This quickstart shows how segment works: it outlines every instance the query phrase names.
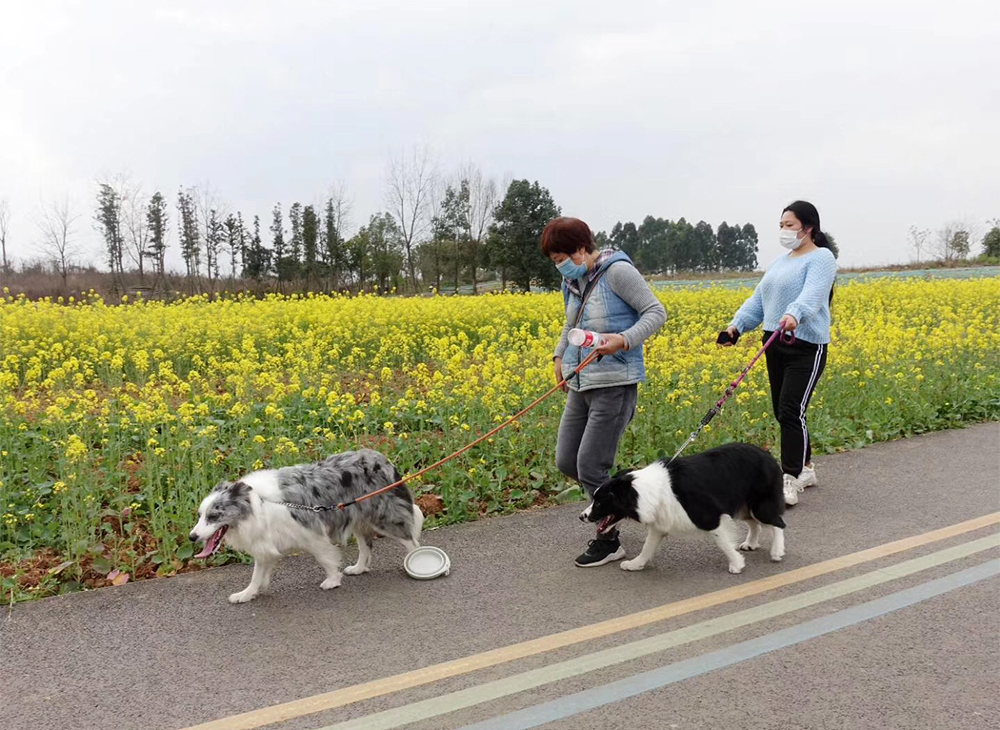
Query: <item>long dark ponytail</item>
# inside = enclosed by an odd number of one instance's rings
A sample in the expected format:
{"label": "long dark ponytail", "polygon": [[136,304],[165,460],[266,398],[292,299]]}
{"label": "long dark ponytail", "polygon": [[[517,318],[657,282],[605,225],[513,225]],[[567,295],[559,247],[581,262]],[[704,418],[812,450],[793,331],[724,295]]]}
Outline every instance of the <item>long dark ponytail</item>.
{"label": "long dark ponytail", "polygon": [[[802,225],[803,229],[811,228],[811,238],[817,247],[833,250],[826,235],[821,229],[819,213],[815,206],[807,201],[797,200],[785,207],[782,212],[792,212]],[[832,303],[833,291],[832,286],[829,298]]]}
{"label": "long dark ponytail", "polygon": [[804,228],[811,228],[811,237],[813,241],[818,247],[831,249],[828,239],[821,229],[819,213],[815,206],[807,201],[797,200],[785,207],[782,212],[792,212],[801,223]]}

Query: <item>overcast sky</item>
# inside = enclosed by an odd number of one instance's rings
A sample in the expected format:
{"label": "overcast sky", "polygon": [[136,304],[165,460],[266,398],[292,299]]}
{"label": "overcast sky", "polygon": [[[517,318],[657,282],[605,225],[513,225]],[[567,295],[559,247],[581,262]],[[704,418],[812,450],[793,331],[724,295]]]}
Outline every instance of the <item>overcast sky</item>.
{"label": "overcast sky", "polygon": [[13,215],[8,252],[21,259],[36,255],[38,201],[68,196],[78,212],[77,237],[86,259],[100,263],[100,242],[91,222],[96,178],[126,171],[150,194],[159,188],[171,201],[171,261],[178,262],[175,199],[179,186],[211,185],[232,209],[259,215],[266,229],[274,203],[317,202],[335,181],[346,185],[356,227],[384,207],[384,179],[389,154],[418,144],[432,148],[444,173],[471,161],[493,176],[539,180],[567,215],[582,217],[596,230],[649,215],[755,224],[761,237],[761,264],[778,255],[777,224],[783,206],[797,197],[813,201],[839,244],[843,266],[909,261],[908,226],[936,229],[955,219],[981,224],[1000,215],[1000,4],[993,0],[767,2],[763,1],[635,2],[466,1],[460,2],[258,2],[31,2],[5,1],[0,19],[0,198],[7,198]]}

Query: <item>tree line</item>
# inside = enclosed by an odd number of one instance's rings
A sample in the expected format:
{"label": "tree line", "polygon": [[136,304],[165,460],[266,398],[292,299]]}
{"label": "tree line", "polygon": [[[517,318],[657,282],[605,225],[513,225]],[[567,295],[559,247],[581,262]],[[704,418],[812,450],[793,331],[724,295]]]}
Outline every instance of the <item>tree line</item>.
{"label": "tree line", "polygon": [[[504,187],[473,165],[467,165],[443,181],[428,153],[416,149],[389,162],[385,184],[384,208],[355,230],[351,228],[349,199],[343,187],[332,189],[320,202],[275,204],[266,220],[229,209],[210,187],[182,187],[174,194],[144,194],[140,185],[123,175],[97,181],[92,220],[103,241],[103,262],[110,274],[114,294],[126,291],[126,274],[155,291],[177,286],[177,277],[167,270],[167,251],[174,245],[183,263],[183,294],[241,289],[289,293],[297,291],[367,291],[413,293],[469,289],[476,294],[484,281],[498,280],[502,288],[558,288],[561,276],[539,250],[540,233],[548,221],[562,213],[549,191],[535,180],[510,180]],[[595,231],[596,244],[626,252],[644,275],[673,275],[683,272],[751,271],[757,268],[758,236],[753,225],[674,220],[648,215],[640,223],[618,222],[608,231]],[[39,248],[62,278],[63,286],[79,252],[74,246],[78,217],[66,200],[45,204],[37,217]],[[918,259],[930,247],[944,260],[967,257],[977,231],[968,225],[950,224],[932,237],[931,231],[909,230]],[[0,240],[3,272],[11,272],[6,253],[9,207],[0,199]],[[984,255],[1000,256],[1000,221],[994,221],[982,240]]]}

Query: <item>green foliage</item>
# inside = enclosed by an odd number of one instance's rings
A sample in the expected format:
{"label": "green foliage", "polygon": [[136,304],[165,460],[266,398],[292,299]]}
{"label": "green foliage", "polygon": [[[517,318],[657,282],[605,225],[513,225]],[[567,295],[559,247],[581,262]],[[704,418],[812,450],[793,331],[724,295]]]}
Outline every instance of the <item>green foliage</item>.
{"label": "green foliage", "polygon": [[150,234],[149,249],[149,254],[155,263],[155,269],[159,275],[164,275],[164,259],[167,246],[166,240],[168,221],[168,213],[167,202],[161,193],[158,191],[153,194],[147,207],[146,216]]}
{"label": "green foliage", "polygon": [[193,190],[182,190],[178,192],[179,232],[182,256],[185,262],[188,277],[197,276],[200,270],[200,235],[197,208]]}
{"label": "green foliage", "polygon": [[550,260],[542,254],[540,244],[542,231],[547,223],[560,215],[560,209],[554,202],[548,190],[540,186],[538,182],[530,183],[526,180],[516,180],[511,183],[503,200],[496,208],[488,246],[490,266],[503,272],[505,277],[527,292],[533,282],[547,289],[559,288],[561,278]]}
{"label": "green foliage", "polygon": [[992,258],[1000,258],[1000,225],[995,225],[985,234],[982,240],[982,254],[987,257]]}
{"label": "green foliage", "polygon": [[727,270],[751,271],[757,267],[757,233],[751,224],[731,226],[723,221],[716,233],[705,220],[693,226],[683,218],[676,221],[647,216],[638,227],[632,222],[616,223],[609,234],[597,233],[594,240],[605,240],[612,246],[630,256],[640,271],[645,274],[674,274],[681,271],[700,271],[711,272]]}

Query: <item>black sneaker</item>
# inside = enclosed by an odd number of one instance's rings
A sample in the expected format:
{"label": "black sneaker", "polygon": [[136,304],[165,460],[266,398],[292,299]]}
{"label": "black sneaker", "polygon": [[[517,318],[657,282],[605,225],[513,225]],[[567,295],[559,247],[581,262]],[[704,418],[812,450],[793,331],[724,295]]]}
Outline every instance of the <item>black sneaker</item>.
{"label": "black sneaker", "polygon": [[625,551],[621,546],[617,535],[611,539],[594,539],[589,542],[587,551],[579,556],[574,562],[579,567],[596,567],[625,557]]}

